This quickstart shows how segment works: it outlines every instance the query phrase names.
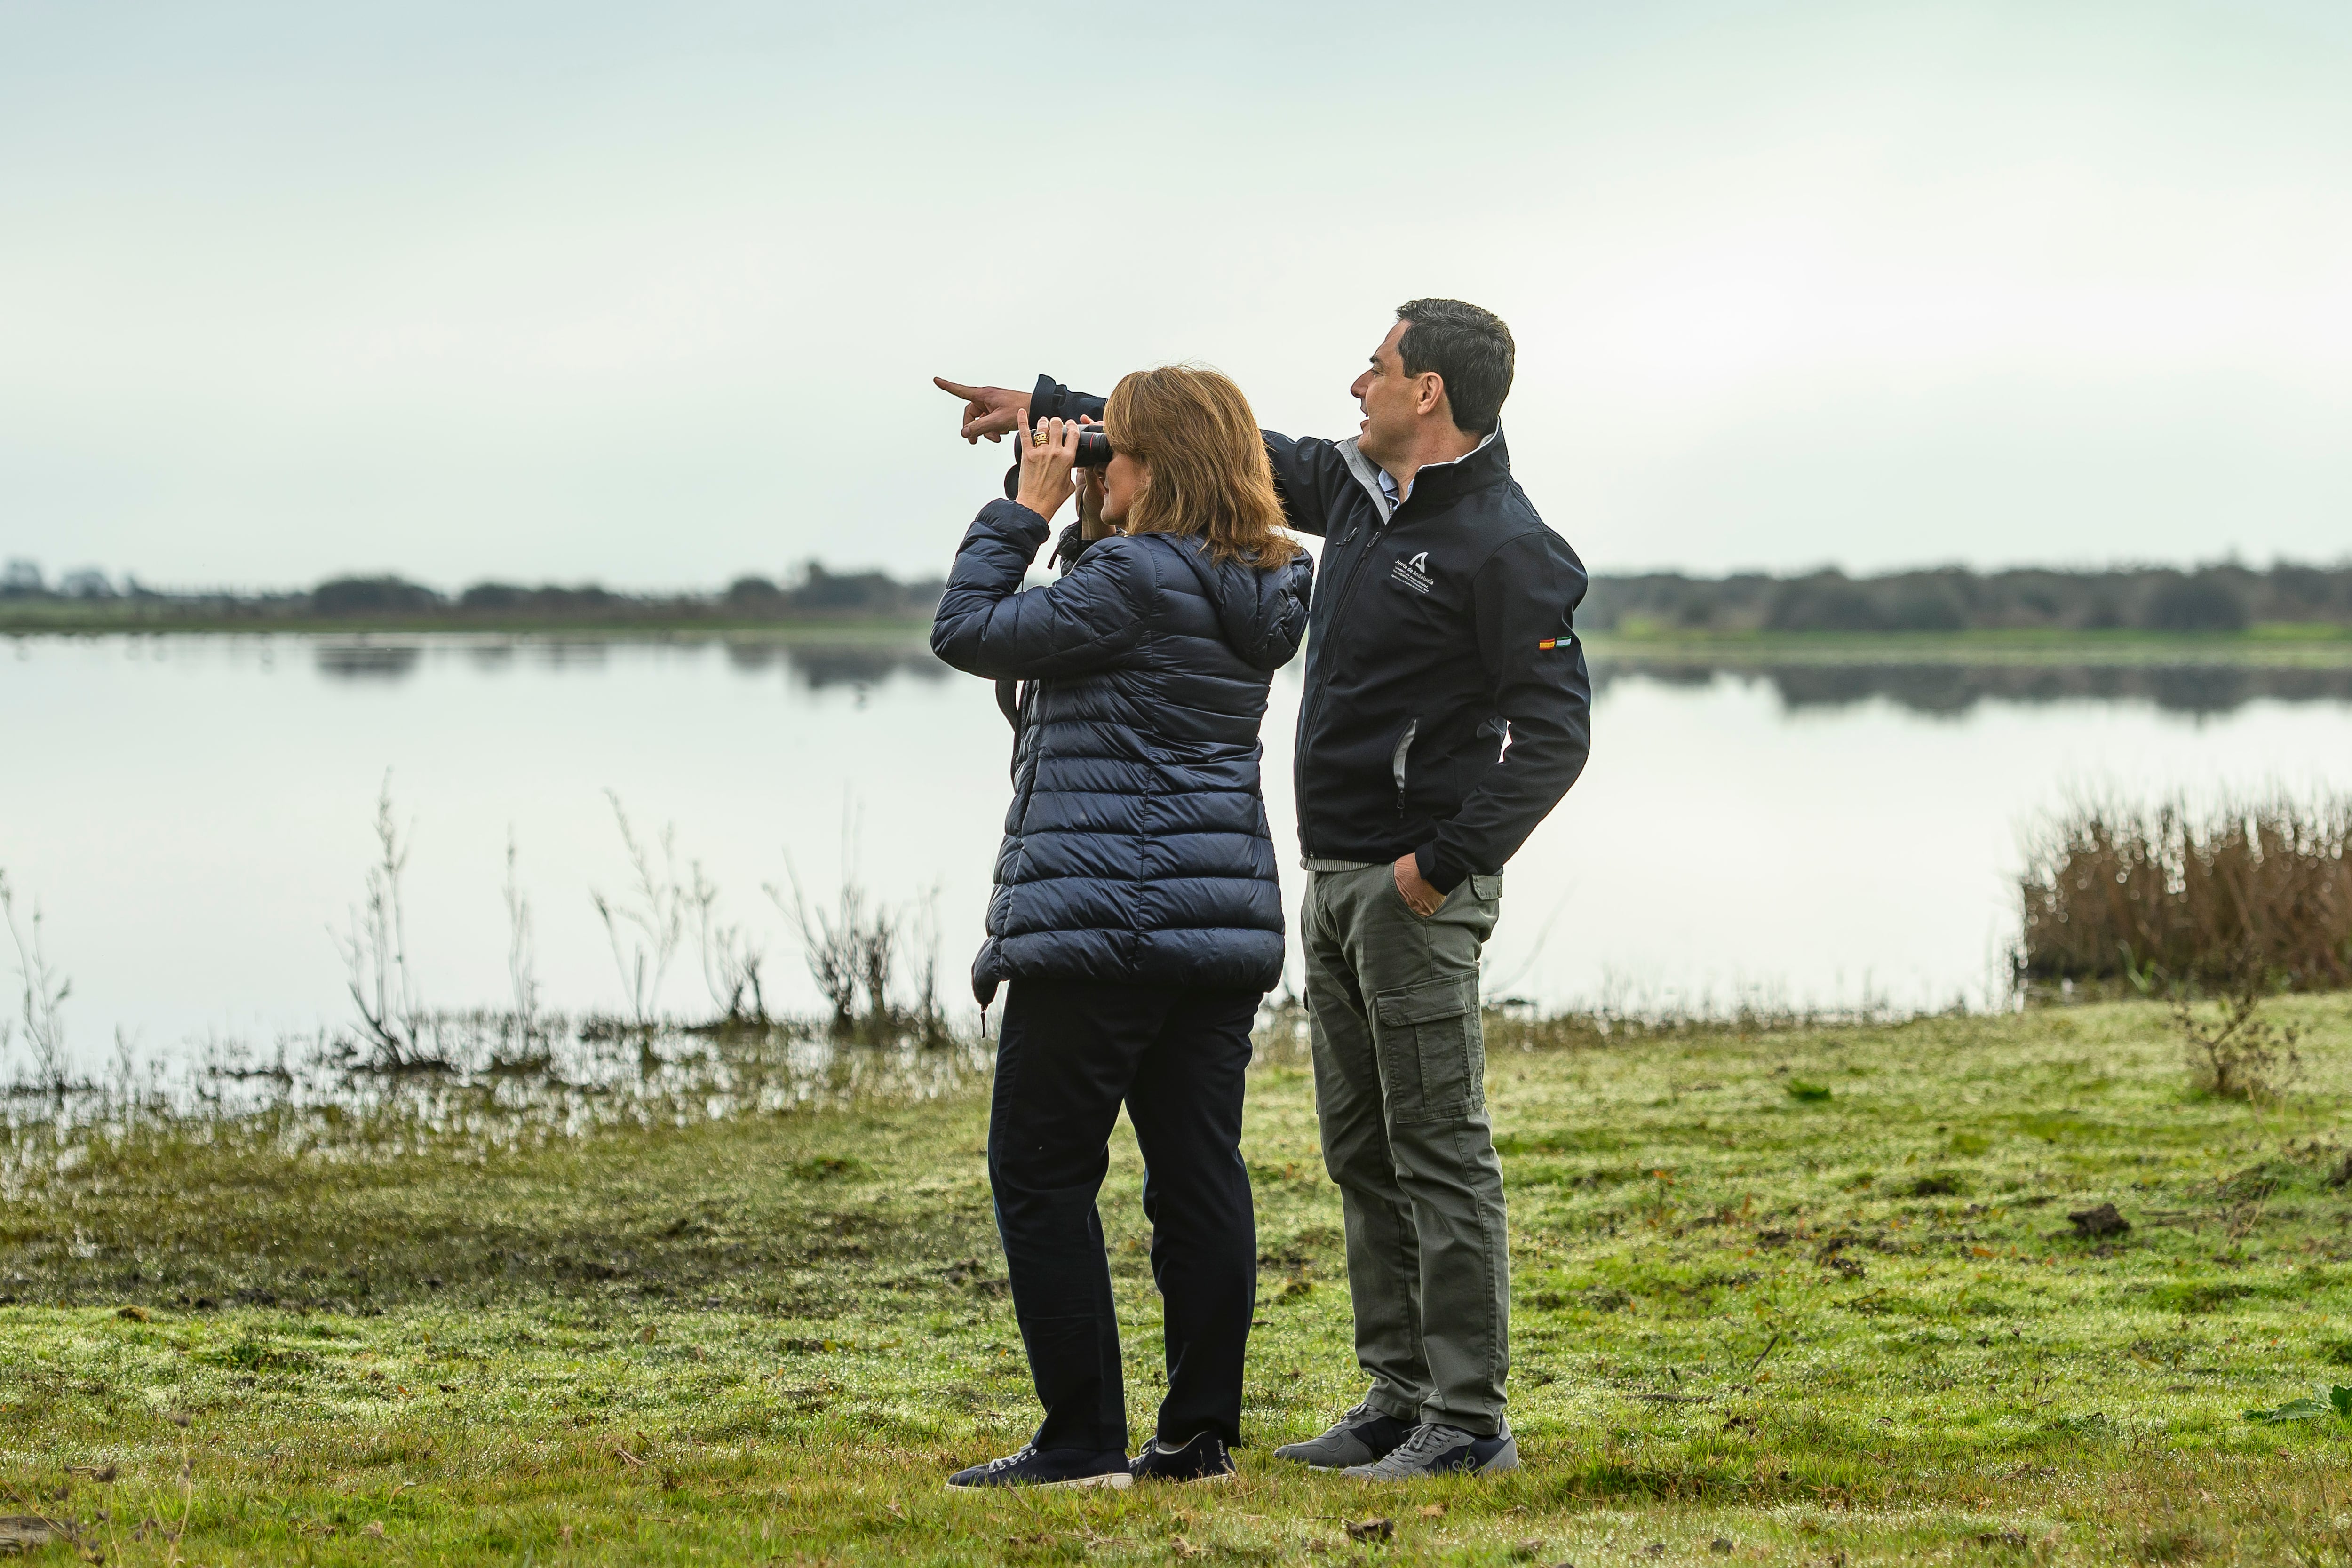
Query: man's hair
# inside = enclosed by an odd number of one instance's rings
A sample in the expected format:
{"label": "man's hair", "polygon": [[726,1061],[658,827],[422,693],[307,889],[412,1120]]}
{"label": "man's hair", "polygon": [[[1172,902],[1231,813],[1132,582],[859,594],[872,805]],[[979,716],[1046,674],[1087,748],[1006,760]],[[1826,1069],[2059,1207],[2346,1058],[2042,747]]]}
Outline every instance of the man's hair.
{"label": "man's hair", "polygon": [[1305,552],[1281,528],[1284,516],[1260,427],[1240,387],[1219,372],[1172,364],[1129,374],[1120,379],[1107,403],[1102,426],[1114,449],[1150,464],[1150,478],[1131,506],[1124,526],[1129,533],[1153,531],[1204,537],[1210,555],[1217,561],[1240,560],[1262,569],[1284,564]]}
{"label": "man's hair", "polygon": [[1433,371],[1441,375],[1455,426],[1465,433],[1485,436],[1496,428],[1515,373],[1515,345],[1507,326],[1494,313],[1466,302],[1441,298],[1412,300],[1398,308],[1397,317],[1409,324],[1399,343],[1404,374],[1411,377]]}

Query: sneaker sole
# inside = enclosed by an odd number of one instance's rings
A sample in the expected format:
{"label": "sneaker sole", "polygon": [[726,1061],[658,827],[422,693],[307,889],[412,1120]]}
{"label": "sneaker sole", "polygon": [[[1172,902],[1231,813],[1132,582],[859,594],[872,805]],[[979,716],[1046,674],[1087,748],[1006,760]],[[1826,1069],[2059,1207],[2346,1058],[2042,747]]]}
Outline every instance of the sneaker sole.
{"label": "sneaker sole", "polygon": [[945,1484],[945,1489],[957,1495],[978,1495],[997,1494],[1011,1491],[1097,1488],[1127,1489],[1133,1484],[1134,1478],[1124,1471],[1057,1481],[1025,1482],[1004,1485],[976,1485],[960,1486],[950,1482]]}
{"label": "sneaker sole", "polygon": [[1278,1449],[1274,1452],[1273,1458],[1289,1463],[1295,1463],[1317,1471],[1339,1471],[1356,1464],[1376,1462],[1381,1456],[1377,1455],[1363,1460],[1345,1460],[1334,1463],[1320,1462],[1317,1457]]}
{"label": "sneaker sole", "polygon": [[1193,1477],[1148,1476],[1131,1478],[1138,1483],[1190,1485],[1228,1483],[1239,1479],[1237,1471],[1227,1470],[1212,1474]]}
{"label": "sneaker sole", "polygon": [[1375,1482],[1417,1479],[1431,1476],[1468,1474],[1482,1475],[1516,1472],[1519,1468],[1515,1436],[1506,1440],[1505,1446],[1483,1464],[1473,1467],[1457,1467],[1443,1470],[1428,1470],[1403,1477],[1380,1476],[1354,1473],[1369,1467],[1351,1467],[1336,1472],[1360,1481]]}

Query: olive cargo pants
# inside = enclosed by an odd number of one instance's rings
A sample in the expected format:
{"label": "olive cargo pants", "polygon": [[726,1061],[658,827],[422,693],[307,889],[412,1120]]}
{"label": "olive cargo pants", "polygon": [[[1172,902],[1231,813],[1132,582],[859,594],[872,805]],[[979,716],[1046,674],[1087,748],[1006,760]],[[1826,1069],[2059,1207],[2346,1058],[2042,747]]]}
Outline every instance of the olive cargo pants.
{"label": "olive cargo pants", "polygon": [[1391,866],[1312,860],[1302,927],[1318,1112],[1326,1168],[1341,1191],[1357,1352],[1373,1407],[1405,1422],[1434,1422],[1492,1436],[1502,1424],[1507,1362],[1508,1260],[1505,1196],[1483,1090],[1484,1058],[1478,1007],[1479,954],[1497,919],[1502,878],[1476,875],[1456,888],[1435,916],[1421,919],[1402,900]]}

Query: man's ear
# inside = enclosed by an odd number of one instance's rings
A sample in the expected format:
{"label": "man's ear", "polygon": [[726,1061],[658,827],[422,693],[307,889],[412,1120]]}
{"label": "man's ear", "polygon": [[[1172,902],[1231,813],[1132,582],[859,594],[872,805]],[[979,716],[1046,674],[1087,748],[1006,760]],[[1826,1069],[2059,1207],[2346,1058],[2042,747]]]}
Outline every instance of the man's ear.
{"label": "man's ear", "polygon": [[1450,419],[1447,396],[1442,374],[1434,371],[1428,371],[1416,377],[1417,388],[1416,413],[1425,416],[1444,411]]}

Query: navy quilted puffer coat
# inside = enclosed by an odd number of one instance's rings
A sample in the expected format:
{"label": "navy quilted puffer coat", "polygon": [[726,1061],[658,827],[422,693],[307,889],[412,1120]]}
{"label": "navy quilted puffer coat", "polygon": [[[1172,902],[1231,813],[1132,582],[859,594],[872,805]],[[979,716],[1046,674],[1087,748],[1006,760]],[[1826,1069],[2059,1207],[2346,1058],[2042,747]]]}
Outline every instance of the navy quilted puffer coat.
{"label": "navy quilted puffer coat", "polygon": [[1307,625],[1313,566],[1304,554],[1276,569],[1212,561],[1198,541],[1160,533],[1113,536],[1090,544],[1059,582],[1024,592],[1024,576],[1049,532],[1045,520],[1013,500],[994,500],[983,508],[962,541],[932,629],[932,649],[947,663],[975,675],[1024,680],[1010,807],[973,986],[983,1006],[1007,979],[1068,979],[1271,990],[1282,974],[1284,922],[1275,855],[1261,793],[1259,731],[1273,672],[1297,653]]}

